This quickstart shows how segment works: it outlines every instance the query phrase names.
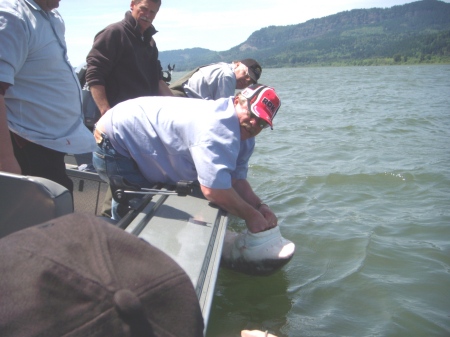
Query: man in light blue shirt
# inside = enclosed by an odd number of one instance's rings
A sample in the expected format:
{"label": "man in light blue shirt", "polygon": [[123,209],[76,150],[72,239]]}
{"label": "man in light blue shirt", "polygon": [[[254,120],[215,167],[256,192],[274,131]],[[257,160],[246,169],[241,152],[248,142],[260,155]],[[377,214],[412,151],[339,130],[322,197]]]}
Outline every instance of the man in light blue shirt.
{"label": "man in light blue shirt", "polygon": [[94,151],[95,141],[90,131],[84,126],[81,106],[82,102],[80,85],[72,67],[68,60],[67,49],[64,36],[65,30],[63,19],[55,9],[59,6],[59,0],[1,0],[0,6],[0,170],[19,174],[39,176],[55,181],[69,189],[73,189],[72,181],[66,176],[64,158],[66,153],[76,154]]}
{"label": "man in light blue shirt", "polygon": [[[216,100],[220,98],[228,98],[235,95],[236,89],[244,89],[252,84],[256,84],[262,74],[262,69],[258,62],[253,59],[243,59],[243,60],[226,63],[222,62],[213,64],[199,68],[174,83],[170,87],[175,96],[209,100]],[[241,147],[247,147],[253,149],[255,145],[255,138],[253,137],[248,139],[245,143],[242,143]]]}
{"label": "man in light blue shirt", "polygon": [[184,97],[213,100],[221,98],[226,98],[234,95],[236,89],[242,90],[252,84],[256,84],[262,74],[262,69],[258,62],[253,59],[243,59],[243,60],[226,63],[222,62],[200,67],[192,72],[187,74],[180,79],[169,86],[175,95]]}
{"label": "man in light blue shirt", "polygon": [[[260,199],[253,191],[247,180],[248,162],[254,148],[247,146],[247,140],[254,138],[264,128],[270,126],[280,106],[280,99],[272,88],[262,85],[254,85],[235,96],[216,100],[200,100],[175,97],[143,97],[123,102],[106,112],[98,122],[94,133],[98,146],[93,158],[94,165],[101,178],[108,181],[110,176],[118,174],[134,184],[144,187],[152,187],[155,183],[175,184],[181,180],[189,180],[198,181],[203,193],[206,198],[229,212],[244,219],[250,232],[257,233],[277,226],[276,215]],[[117,213],[113,205],[113,217],[117,219]]]}

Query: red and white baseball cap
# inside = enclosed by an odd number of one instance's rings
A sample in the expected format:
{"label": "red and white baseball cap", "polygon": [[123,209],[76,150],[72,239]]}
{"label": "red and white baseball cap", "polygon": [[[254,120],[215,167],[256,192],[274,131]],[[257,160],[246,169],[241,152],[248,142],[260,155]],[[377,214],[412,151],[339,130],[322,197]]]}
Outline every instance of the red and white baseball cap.
{"label": "red and white baseball cap", "polygon": [[273,128],[273,120],[279,109],[281,105],[281,101],[273,88],[265,85],[259,84],[253,84],[248,87],[242,91],[242,95],[247,99],[250,112],[267,122]]}

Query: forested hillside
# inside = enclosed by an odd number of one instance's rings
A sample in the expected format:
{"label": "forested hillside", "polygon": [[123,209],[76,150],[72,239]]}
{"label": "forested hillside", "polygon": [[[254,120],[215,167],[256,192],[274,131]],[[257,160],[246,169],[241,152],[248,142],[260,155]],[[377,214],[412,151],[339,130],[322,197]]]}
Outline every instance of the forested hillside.
{"label": "forested hillside", "polygon": [[389,8],[356,9],[295,25],[266,27],[255,32],[243,43],[227,51],[219,52],[198,48],[160,52],[160,59],[164,68],[168,64],[176,64],[176,70],[182,71],[192,69],[199,65],[222,61],[230,61],[250,57],[257,59],[263,67],[288,67],[334,65],[370,65],[393,64],[450,63],[450,4],[435,0],[423,0]]}

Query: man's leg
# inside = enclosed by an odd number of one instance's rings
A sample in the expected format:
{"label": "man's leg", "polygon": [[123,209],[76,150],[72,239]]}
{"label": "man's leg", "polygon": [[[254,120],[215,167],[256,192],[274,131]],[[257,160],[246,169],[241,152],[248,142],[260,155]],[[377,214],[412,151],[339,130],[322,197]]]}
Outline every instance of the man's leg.
{"label": "man's leg", "polygon": [[[102,141],[97,144],[97,149],[93,154],[93,164],[97,172],[103,181],[109,182],[109,177],[118,175],[132,183],[142,187],[151,187],[150,183],[145,178],[139,170],[136,163],[130,158],[118,154],[112,146],[109,139],[105,134],[101,134]],[[120,214],[120,208],[118,203],[113,201],[111,186],[109,186],[104,201],[102,211],[102,215],[109,216],[115,220],[119,220],[124,214]]]}
{"label": "man's leg", "polygon": [[103,204],[102,209],[101,215],[107,217],[112,217],[111,207],[112,201],[112,193],[111,188],[108,184],[108,188],[106,192]]}
{"label": "man's leg", "polygon": [[42,177],[54,181],[67,188],[72,194],[73,190],[73,182],[67,175],[64,161],[65,153],[53,150],[28,141],[21,137],[11,132],[11,137],[15,156],[21,168],[23,175],[28,175]]}

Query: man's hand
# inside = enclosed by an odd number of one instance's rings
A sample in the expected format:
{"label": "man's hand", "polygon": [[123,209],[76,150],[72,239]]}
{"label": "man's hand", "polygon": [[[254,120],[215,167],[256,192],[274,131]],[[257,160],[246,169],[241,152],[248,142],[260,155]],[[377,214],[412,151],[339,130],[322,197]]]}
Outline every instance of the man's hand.
{"label": "man's hand", "polygon": [[[253,233],[257,233],[276,227],[277,223],[276,217],[270,209],[266,205],[263,210],[262,206],[260,211],[254,207],[254,202],[250,203],[237,192],[234,188],[226,189],[214,189],[201,185],[201,189],[206,199],[216,204],[230,213],[239,217],[245,220],[248,230]],[[256,196],[251,199],[254,200],[260,200]],[[250,195],[247,189],[247,194],[241,193],[244,195]],[[252,192],[251,196],[255,196]]]}
{"label": "man's hand", "polygon": [[278,223],[278,220],[276,216],[273,212],[269,207],[269,206],[263,203],[259,206],[258,210],[264,217],[268,224],[268,229],[276,227]]}
{"label": "man's hand", "polygon": [[241,337],[276,337],[276,336],[269,333],[258,330],[251,330],[253,331],[247,330],[242,330],[241,333]]}

